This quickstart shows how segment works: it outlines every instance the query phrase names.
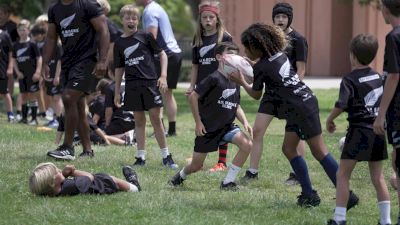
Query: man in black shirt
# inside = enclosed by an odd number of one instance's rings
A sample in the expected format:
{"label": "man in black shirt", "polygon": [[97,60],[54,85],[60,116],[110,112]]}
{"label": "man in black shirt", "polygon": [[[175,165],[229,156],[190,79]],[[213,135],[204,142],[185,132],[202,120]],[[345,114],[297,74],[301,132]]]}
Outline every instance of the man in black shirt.
{"label": "man in black shirt", "polygon": [[[85,111],[86,102],[85,97],[89,92],[95,76],[104,76],[107,68],[106,62],[109,44],[109,35],[105,17],[99,4],[94,0],[59,0],[50,7],[48,12],[49,20],[47,39],[46,43],[43,49],[43,65],[42,74],[45,80],[49,80],[49,70],[48,63],[56,46],[58,37],[60,37],[63,46],[62,67],[62,73],[64,90],[62,96],[65,109],[65,118],[66,122],[64,143],[55,150],[47,153],[51,157],[71,160],[75,158],[72,145],[73,139],[73,133],[77,128],[83,148],[83,153],[79,156],[94,156],[89,137],[89,127]],[[98,43],[94,40],[98,34]],[[97,60],[96,58],[97,53],[99,55]]]}

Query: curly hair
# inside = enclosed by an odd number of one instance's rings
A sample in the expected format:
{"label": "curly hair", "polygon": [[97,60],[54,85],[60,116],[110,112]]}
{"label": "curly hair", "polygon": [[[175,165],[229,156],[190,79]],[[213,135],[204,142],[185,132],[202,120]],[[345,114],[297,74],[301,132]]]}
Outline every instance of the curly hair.
{"label": "curly hair", "polygon": [[270,57],[278,53],[283,51],[287,48],[288,44],[288,40],[285,34],[282,29],[274,25],[269,25],[262,23],[256,23],[249,26],[241,35],[241,42],[247,49],[251,51],[255,49],[259,50],[261,52],[263,57]]}

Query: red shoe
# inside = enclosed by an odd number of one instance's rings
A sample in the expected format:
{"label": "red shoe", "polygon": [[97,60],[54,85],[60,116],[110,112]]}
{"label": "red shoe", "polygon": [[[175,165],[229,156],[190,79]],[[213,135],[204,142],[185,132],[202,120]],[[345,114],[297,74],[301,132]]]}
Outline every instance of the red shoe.
{"label": "red shoe", "polygon": [[223,171],[227,170],[227,168],[225,164],[223,163],[219,163],[215,164],[211,169],[210,167],[209,172],[214,172]]}

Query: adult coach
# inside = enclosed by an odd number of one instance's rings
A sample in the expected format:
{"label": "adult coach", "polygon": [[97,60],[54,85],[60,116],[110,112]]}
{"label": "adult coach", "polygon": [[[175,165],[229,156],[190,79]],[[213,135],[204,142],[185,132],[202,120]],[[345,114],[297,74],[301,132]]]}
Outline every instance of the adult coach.
{"label": "adult coach", "polygon": [[[58,37],[60,37],[63,49],[61,78],[62,76],[64,89],[62,96],[65,109],[65,132],[64,143],[55,150],[48,152],[49,156],[56,158],[71,160],[75,158],[73,145],[72,147],[74,131],[77,130],[83,147],[83,153],[79,156],[94,156],[89,137],[89,127],[85,111],[86,102],[85,97],[88,93],[95,76],[104,76],[107,68],[106,62],[110,39],[105,16],[99,4],[94,0],[59,0],[50,7],[48,13],[49,21],[47,37],[46,43],[43,49],[43,65],[42,74],[45,80],[49,80],[49,71],[48,62],[51,57],[56,46]],[[98,46],[96,40],[96,32],[98,37]],[[97,60],[96,58],[97,53],[99,55]]]}
{"label": "adult coach", "polygon": [[[177,105],[173,93],[173,89],[176,89],[182,62],[182,52],[178,45],[173,33],[173,32],[169,18],[165,11],[159,4],[152,0],[136,0],[137,4],[145,7],[143,13],[143,29],[148,32],[152,33],[160,47],[165,51],[168,57],[168,63],[167,78],[168,90],[164,93],[162,93],[167,113],[169,124],[168,131],[168,135],[172,136],[176,135],[176,123]],[[158,68],[158,75],[160,72],[159,59],[156,58],[156,65]]]}

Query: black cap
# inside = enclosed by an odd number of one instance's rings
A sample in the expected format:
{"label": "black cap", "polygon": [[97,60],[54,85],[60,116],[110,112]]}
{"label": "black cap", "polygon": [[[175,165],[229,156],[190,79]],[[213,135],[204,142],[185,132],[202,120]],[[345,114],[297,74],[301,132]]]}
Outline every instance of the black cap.
{"label": "black cap", "polygon": [[288,23],[287,28],[290,27],[291,24],[293,19],[293,9],[291,5],[287,3],[277,3],[273,8],[272,18],[274,21],[275,16],[278,14],[284,14],[288,16]]}

